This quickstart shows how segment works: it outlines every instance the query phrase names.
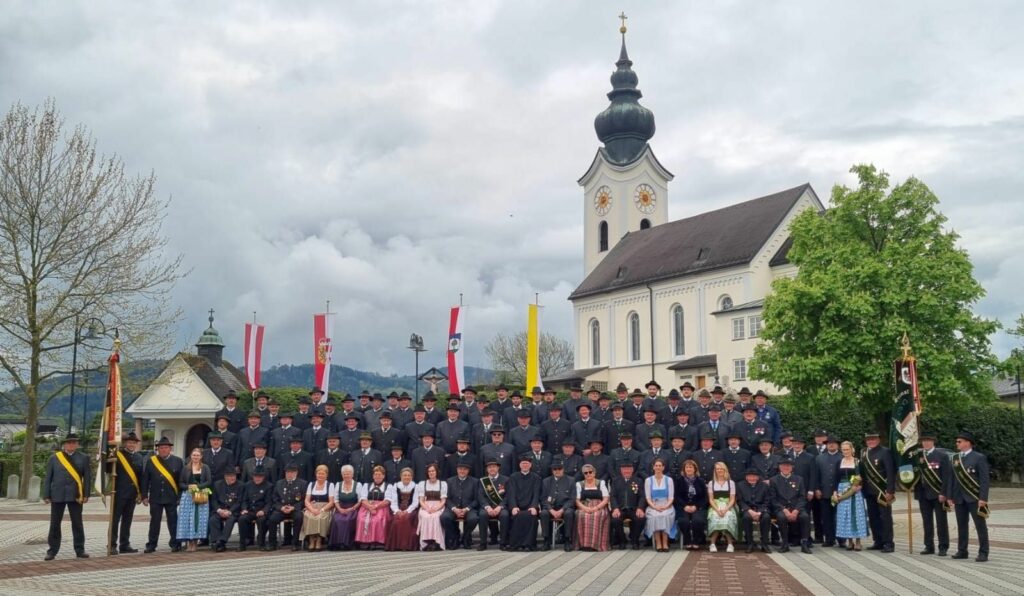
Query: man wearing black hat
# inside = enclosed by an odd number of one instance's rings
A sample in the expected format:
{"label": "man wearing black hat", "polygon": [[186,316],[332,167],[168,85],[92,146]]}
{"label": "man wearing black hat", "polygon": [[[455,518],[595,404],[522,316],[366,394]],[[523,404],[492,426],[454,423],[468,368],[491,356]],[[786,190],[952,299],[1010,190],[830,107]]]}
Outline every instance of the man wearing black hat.
{"label": "man wearing black hat", "polygon": [[402,430],[395,428],[392,422],[392,412],[384,411],[378,416],[379,428],[371,432],[373,443],[373,447],[384,455],[390,453],[393,446],[397,445],[401,446],[404,452],[407,446],[407,439],[405,434]]}
{"label": "man wearing black hat", "polygon": [[[460,418],[461,414],[457,402],[450,402],[446,410],[447,418],[439,423],[435,425],[436,441],[438,445],[448,453],[456,452],[458,439],[465,437],[468,438],[470,433],[470,428],[468,423]],[[449,469],[454,471],[454,467]]]}
{"label": "man wearing black hat", "polygon": [[311,426],[309,418],[309,410],[311,403],[307,396],[300,396],[297,400],[297,411],[294,415],[293,420],[293,425],[303,431]]}
{"label": "man wearing black hat", "polygon": [[575,479],[566,476],[564,472],[564,465],[561,457],[556,457],[550,462],[551,475],[542,481],[540,522],[542,531],[543,541],[542,550],[547,551],[551,549],[554,522],[561,521],[561,533],[564,543],[564,550],[568,552],[572,550],[575,533],[575,514],[576,486]]}
{"label": "man wearing black hat", "polygon": [[180,492],[178,479],[184,465],[181,458],[170,453],[173,443],[165,435],[156,444],[157,453],[146,460],[142,480],[142,504],[150,508],[150,519],[148,539],[144,552],[150,553],[155,551],[159,538],[162,517],[166,513],[167,527],[170,535],[169,545],[173,552],[179,552],[181,547],[176,539],[177,521],[177,508]]}
{"label": "man wearing black hat", "polygon": [[[392,422],[395,427],[399,429],[404,430],[409,423],[413,422],[414,414],[413,409],[410,407],[412,398],[408,393],[403,391],[398,397],[398,407],[391,411],[392,417]],[[412,443],[408,443],[406,447],[412,447]]]}
{"label": "man wearing black hat", "polygon": [[762,552],[770,553],[772,549],[768,546],[771,524],[771,505],[769,495],[769,485],[763,481],[760,471],[756,468],[751,467],[744,471],[745,480],[738,483],[736,491],[741,522],[747,545],[747,554],[754,551],[753,529],[755,524],[759,526],[760,540],[760,548]]}
{"label": "man wearing black hat", "polygon": [[693,451],[699,447],[699,432],[696,425],[690,423],[691,413],[690,409],[686,408],[680,408],[676,414],[676,421],[673,425],[666,427],[670,438],[678,436],[684,440],[683,449],[689,452]]}
{"label": "man wearing black hat", "polygon": [[503,420],[503,413],[506,408],[511,407],[512,403],[509,397],[509,390],[503,383],[496,386],[496,399],[489,404],[491,409],[498,416],[497,421]]}
{"label": "man wearing black hat", "polygon": [[685,381],[679,388],[681,395],[680,405],[687,409],[691,409],[699,404],[694,397],[694,393],[696,390],[695,386],[689,381]]}
{"label": "man wearing black hat", "polygon": [[366,431],[362,431],[360,438],[360,445],[358,449],[349,454],[349,464],[353,466],[355,481],[363,483],[368,483],[372,481],[373,477],[373,468],[383,462],[383,454],[372,447],[373,440],[370,432]]}
{"label": "man wearing black hat", "polygon": [[505,428],[511,429],[518,425],[524,412],[528,414],[527,419],[527,424],[531,424],[533,419],[533,413],[531,408],[523,404],[523,396],[519,390],[513,390],[509,396],[509,404],[502,412],[501,422]]}
{"label": "man wearing black hat", "polygon": [[591,442],[595,440],[603,440],[603,428],[600,422],[591,416],[591,406],[588,401],[584,401],[577,406],[577,414],[576,419],[572,424],[572,440],[576,445],[577,451],[581,453],[584,457],[589,454]]}
{"label": "man wearing black hat", "polygon": [[711,393],[706,389],[701,389],[697,395],[697,404],[690,407],[691,414],[690,419],[690,423],[697,426],[709,419],[708,413],[711,403]]}
{"label": "man wearing black hat", "polygon": [[317,452],[326,446],[326,438],[329,431],[323,424],[324,416],[321,412],[314,411],[310,413],[311,427],[303,432],[303,447],[305,451],[312,454]]}
{"label": "man wearing black hat", "polygon": [[262,550],[266,548],[267,525],[272,505],[273,484],[268,480],[268,471],[264,468],[258,467],[253,470],[251,479],[245,483],[242,489],[242,499],[238,521],[240,538],[239,551],[244,552],[249,546],[254,544]]}
{"label": "man wearing black hat", "polygon": [[[338,433],[340,449],[346,453],[350,453],[358,449],[359,445],[359,438],[364,431],[358,428],[358,419],[353,416],[347,416],[343,421],[343,426]],[[390,426],[390,413],[387,413],[389,428]]]}
{"label": "man wearing black hat", "polygon": [[571,441],[572,427],[571,423],[562,417],[562,411],[560,406],[553,405],[547,409],[547,419],[542,422],[539,432],[543,439],[546,449],[553,454],[560,453],[562,444],[567,441]]}
{"label": "man wearing black hat", "polygon": [[493,412],[487,408],[480,412],[480,422],[471,426],[471,450],[478,454],[483,446],[491,443],[492,439],[491,434],[491,430],[495,425]]}
{"label": "man wearing black hat", "polygon": [[571,423],[576,422],[577,413],[577,409],[580,404],[590,403],[582,394],[583,390],[581,384],[575,382],[569,387],[570,396],[562,405],[562,418]]}
{"label": "man wearing black hat", "polygon": [[293,437],[302,437],[303,430],[294,424],[294,414],[291,412],[283,412],[280,418],[280,426],[272,430],[270,434],[270,439],[267,444],[268,448],[268,452],[271,456],[276,458],[289,449]]}
{"label": "man wearing black hat", "polygon": [[666,429],[676,424],[677,420],[677,413],[683,411],[688,411],[690,407],[681,405],[681,396],[676,389],[671,389],[667,397],[667,405],[660,411],[658,420]]}
{"label": "man wearing black hat", "polygon": [[[366,409],[359,408],[362,413],[365,425],[367,430],[374,431],[380,428],[380,416],[383,412],[388,411],[384,406],[384,397],[379,393],[372,397],[372,405]],[[369,393],[364,390],[360,395],[360,401],[362,402],[364,395],[370,399]]]}
{"label": "man wearing black hat", "polygon": [[739,424],[743,419],[741,411],[737,407],[737,400],[732,394],[726,396],[722,403],[723,408],[721,416],[721,420],[732,428]]}
{"label": "man wearing black hat", "polygon": [[790,550],[788,538],[790,525],[795,523],[799,525],[801,545],[801,552],[811,554],[810,546],[809,519],[807,511],[807,487],[803,479],[793,473],[793,460],[785,456],[779,463],[779,474],[769,480],[770,498],[782,539],[782,545],[778,551],[784,553]]}
{"label": "man wearing black hat", "polygon": [[820,541],[826,547],[834,546],[836,541],[836,528],[835,505],[831,503],[831,498],[838,484],[839,463],[842,459],[842,455],[839,450],[840,442],[837,436],[826,436],[826,450],[815,457],[815,472],[813,478],[814,501],[815,507],[813,512],[814,516],[816,541]]}
{"label": "man wearing black hat", "polygon": [[481,468],[478,456],[470,451],[470,445],[471,439],[467,436],[460,436],[456,441],[455,450],[446,456],[446,470],[456,471],[459,465],[465,463],[468,467],[469,475],[475,478],[479,477]]}
{"label": "man wearing black hat", "polygon": [[718,404],[710,404],[707,411],[708,419],[698,425],[698,433],[701,435],[710,434],[715,437],[714,447],[717,449],[723,449],[727,444],[727,438],[732,432],[731,427],[721,419],[722,406]]}
{"label": "man wearing black hat", "polygon": [[659,412],[665,407],[665,402],[660,399],[659,395],[661,391],[661,386],[654,379],[644,385],[647,392],[644,402],[644,408],[647,410],[651,410]]}
{"label": "man wearing black hat", "polygon": [[947,450],[935,448],[936,437],[934,433],[922,430],[919,435],[920,449],[915,459],[915,465],[919,479],[914,488],[914,494],[918,503],[923,523],[924,549],[920,554],[925,555],[935,554],[936,532],[938,536],[938,556],[946,556],[949,546],[949,537],[947,511],[946,507],[947,503],[952,504],[951,495],[953,483],[951,457]]}
{"label": "man wearing black hat", "polygon": [[563,462],[565,475],[571,478],[578,480],[582,478],[581,470],[583,465],[583,457],[577,453],[575,443],[567,441],[562,444],[561,457]]}
{"label": "man wearing black hat", "polygon": [[229,469],[236,471],[237,456],[234,453],[223,447],[223,436],[217,431],[212,431],[207,438],[210,446],[203,450],[202,462],[210,468],[211,480],[215,482],[224,478],[225,471]]}
{"label": "man wearing black hat", "polygon": [[[277,460],[269,456],[266,444],[259,442],[252,446],[254,455],[241,463],[241,482],[246,483],[252,479],[255,468],[262,468],[265,472],[268,479],[276,479],[278,475]],[[301,438],[296,439],[301,443]],[[288,453],[287,447],[285,453]]]}
{"label": "man wearing black hat", "polygon": [[638,387],[629,394],[630,402],[624,405],[624,410],[623,414],[626,419],[634,423],[634,426],[643,424],[645,420],[643,414],[646,409],[644,405],[644,394]]}
{"label": "man wearing black hat", "polygon": [[592,416],[598,420],[603,424],[612,418],[612,414],[610,408],[610,397],[606,392],[602,392],[598,398],[597,407],[592,412]]}
{"label": "man wearing black hat", "polygon": [[627,538],[624,530],[626,520],[630,523],[628,541],[633,550],[639,550],[639,543],[645,523],[645,511],[646,503],[644,493],[644,480],[634,473],[633,463],[628,460],[620,460],[618,469],[609,486],[611,516],[610,529],[610,543],[621,550],[627,547]]}
{"label": "man wearing black hat", "polygon": [[144,469],[144,458],[138,451],[140,442],[138,437],[133,431],[122,438],[122,448],[117,451],[116,458],[117,473],[114,492],[114,505],[112,525],[110,536],[118,540],[117,544],[108,544],[108,552],[135,553],[139,549],[132,548],[130,542],[130,531],[136,505],[142,499],[141,486]]}
{"label": "man wearing black hat", "polygon": [[280,425],[280,404],[275,398],[270,398],[267,403],[267,413],[261,416],[261,424],[272,431]]}
{"label": "man wearing black hat", "polygon": [[988,560],[989,548],[989,538],[987,528],[990,471],[986,456],[974,449],[975,440],[972,433],[964,431],[957,435],[956,443],[958,452],[953,456],[951,463],[953,478],[951,485],[951,496],[954,503],[958,534],[957,552],[951,558],[958,559],[966,559],[968,555],[969,521],[973,520],[979,544],[977,562],[984,562]]}
{"label": "man wearing black hat", "polygon": [[[488,547],[488,532],[492,530],[490,544],[498,544],[500,535],[500,545],[504,548],[507,543],[508,535],[509,509],[505,506],[509,477],[500,473],[501,466],[496,459],[485,460],[486,475],[480,479],[477,494],[477,502],[480,508],[478,514],[481,541],[476,550],[483,551]],[[496,524],[496,528],[491,529],[491,523]],[[493,530],[497,530],[498,536],[495,536]]]}
{"label": "man wearing black hat", "polygon": [[530,443],[530,449],[526,452],[532,459],[532,471],[543,479],[547,478],[551,473],[551,467],[552,455],[544,450],[543,438],[538,434],[533,437]]}
{"label": "man wearing black hat", "polygon": [[645,451],[651,448],[652,444],[650,438],[654,433],[658,433],[664,438],[667,434],[665,427],[658,422],[658,412],[650,409],[645,409],[642,415],[643,421],[634,428],[635,445],[638,450]]}
{"label": "man wearing black hat", "polygon": [[611,406],[611,418],[604,422],[603,426],[605,441],[605,446],[612,452],[620,446],[620,437],[627,433],[632,437],[635,425],[624,417],[624,409],[621,403],[616,403]]}
{"label": "man wearing black hat", "polygon": [[434,429],[432,424],[425,424],[420,437],[421,445],[412,449],[410,457],[413,464],[414,480],[418,483],[426,480],[426,469],[431,464],[435,464],[438,468],[438,478],[445,478],[446,453],[440,448],[434,445]]}
{"label": "man wearing black hat", "polygon": [[490,430],[491,442],[480,449],[480,457],[482,462],[494,461],[498,462],[501,474],[507,476],[511,475],[514,469],[516,456],[515,448],[511,444],[504,442],[504,429],[499,425],[493,425]]}
{"label": "man wearing black hat", "polygon": [[445,419],[445,414],[436,408],[437,398],[435,394],[432,391],[428,390],[421,399],[422,404],[423,402],[425,416],[424,418],[427,423],[435,425]]}
{"label": "man wearing black hat", "polygon": [[393,444],[389,450],[390,457],[381,464],[385,470],[385,479],[388,484],[393,484],[400,481],[400,475],[402,470],[406,468],[412,469],[413,465],[411,461],[403,456],[403,447],[398,444]]}
{"label": "man wearing black hat", "polygon": [[317,453],[316,458],[316,466],[325,465],[328,469],[328,483],[336,483],[341,481],[341,475],[340,468],[348,463],[348,453],[340,449],[340,438],[337,432],[332,432],[328,434],[326,448]]}
{"label": "man wearing black hat", "polygon": [[281,478],[283,478],[286,467],[293,463],[297,467],[298,473],[298,478],[305,480],[313,478],[313,455],[303,449],[303,439],[298,437],[292,437],[290,445],[290,449],[281,456],[277,462]]}
{"label": "man wearing black hat", "polygon": [[757,451],[751,456],[751,465],[756,468],[761,472],[762,478],[769,479],[778,473],[778,463],[780,456],[774,453],[774,444],[773,440],[770,436],[766,435],[760,438],[757,445]]}
{"label": "man wearing black hat", "polygon": [[509,527],[508,540],[504,550],[516,550],[521,549],[531,551],[536,550],[537,529],[538,518],[540,511],[540,502],[542,479],[532,471],[532,459],[527,453],[519,457],[519,472],[510,476],[506,496],[506,506],[509,511]]}
{"label": "man wearing black hat", "polygon": [[893,522],[891,505],[894,500],[896,473],[894,462],[890,450],[880,445],[880,435],[876,432],[870,432],[865,435],[865,449],[862,453],[860,462],[864,478],[863,491],[868,510],[869,524],[874,543],[868,550],[878,550],[884,553],[894,552],[893,537]]}
{"label": "man wearing black hat", "polygon": [[319,413],[323,414],[325,411],[324,393],[320,387],[313,387],[308,394],[310,401],[309,413]]}
{"label": "man wearing black hat", "polygon": [[751,456],[750,452],[740,446],[742,440],[740,432],[732,431],[727,438],[728,444],[726,449],[722,450],[723,460],[726,464],[729,470],[731,479],[738,484],[742,482],[746,471],[750,466]]}
{"label": "man wearing black hat", "polygon": [[522,408],[517,409],[513,408],[507,408],[504,412],[507,418],[510,414],[515,416],[515,425],[511,427],[506,426],[505,428],[510,428],[509,435],[509,441],[515,449],[517,454],[525,453],[531,449],[531,443],[534,438],[539,436],[539,429],[531,425],[532,417],[532,412]]}
{"label": "man wearing black hat", "polygon": [[217,412],[218,417],[222,415],[227,416],[229,421],[228,430],[237,435],[246,425],[246,414],[237,408],[238,396],[232,391],[229,392],[223,396],[224,407]]}
{"label": "man wearing black hat", "polygon": [[410,451],[421,445],[421,435],[428,427],[433,429],[433,425],[426,421],[426,410],[422,404],[418,404],[413,410],[413,421],[405,425],[404,430],[407,440],[407,446]]}
{"label": "man wearing black hat", "polygon": [[360,412],[356,407],[355,402],[355,398],[350,394],[346,394],[342,401],[342,410],[335,415],[336,427],[340,429],[348,416],[352,415],[356,417],[360,429],[367,430],[368,428],[365,414]]}
{"label": "man wearing black hat", "polygon": [[[533,419],[533,425],[539,427],[549,420],[549,411],[554,408],[560,409],[560,406],[554,403],[556,395],[555,389],[547,388],[541,391],[541,401],[532,403]],[[540,390],[540,387],[534,387],[534,390]]]}
{"label": "man wearing black hat", "polygon": [[253,453],[252,449],[252,445],[258,442],[266,444],[269,442],[270,432],[267,428],[260,426],[260,415],[254,411],[249,413],[248,418],[248,426],[242,429],[238,433],[238,443],[240,452],[236,456],[241,460],[252,457]]}
{"label": "man wearing black hat", "polygon": [[293,462],[285,467],[285,478],[277,482],[273,491],[271,511],[268,521],[269,551],[277,550],[277,527],[281,522],[290,521],[290,529],[286,523],[283,539],[283,545],[291,544],[296,551],[301,550],[303,541],[298,537],[302,522],[302,515],[308,482],[298,477],[300,467]]}
{"label": "man wearing black hat", "polygon": [[771,434],[771,430],[767,424],[757,419],[757,408],[752,404],[744,404],[741,408],[741,413],[742,419],[738,424],[734,426],[733,430],[740,432],[743,440],[742,446],[752,453],[758,452],[758,445],[761,439],[765,437],[774,440]]}
{"label": "man wearing black hat", "polygon": [[[614,473],[609,455],[603,453],[603,438],[594,438],[589,445],[589,454],[583,457],[583,465],[592,465],[595,469],[595,474],[598,480],[607,480],[611,478]],[[578,479],[582,479],[581,475]]]}
{"label": "man wearing black hat", "polygon": [[[221,434],[223,447],[230,450],[235,455],[235,465],[239,464],[241,460],[239,450],[237,434],[228,430],[230,421],[230,417],[226,414],[218,414],[216,419],[215,430]],[[206,447],[210,447],[209,434],[207,437]]]}
{"label": "man wearing black hat", "polygon": [[86,455],[77,451],[79,442],[77,435],[70,433],[62,441],[62,448],[47,460],[46,472],[41,491],[44,502],[50,505],[50,523],[47,541],[49,546],[44,560],[53,560],[59,551],[62,539],[61,529],[65,508],[71,519],[74,550],[78,558],[88,558],[85,548],[85,536],[82,515],[82,507],[88,500],[91,489],[89,460]]}
{"label": "man wearing black hat", "polygon": [[[460,459],[454,464],[455,474],[447,479],[447,497],[445,505],[445,510],[441,515],[441,523],[443,527],[447,550],[453,550],[459,548],[470,549],[472,545],[472,534],[479,521],[477,494],[477,481],[471,474],[473,463],[467,459]],[[458,526],[462,523],[461,532]]]}
{"label": "man wearing black hat", "polygon": [[237,474],[234,469],[229,469],[224,472],[223,480],[214,481],[210,498],[209,536],[215,552],[224,552],[228,541],[241,512],[242,500],[242,486],[237,480]]}
{"label": "man wearing black hat", "polygon": [[773,441],[778,444],[781,439],[782,429],[781,419],[778,411],[774,407],[767,405],[768,395],[762,390],[758,390],[754,395],[754,401],[757,412],[757,418],[766,424],[771,428]]}
{"label": "man wearing black hat", "polygon": [[698,466],[699,475],[706,482],[710,482],[712,478],[715,463],[724,461],[723,455],[720,450],[714,449],[715,436],[709,433],[700,436],[700,448],[694,452],[692,458]]}

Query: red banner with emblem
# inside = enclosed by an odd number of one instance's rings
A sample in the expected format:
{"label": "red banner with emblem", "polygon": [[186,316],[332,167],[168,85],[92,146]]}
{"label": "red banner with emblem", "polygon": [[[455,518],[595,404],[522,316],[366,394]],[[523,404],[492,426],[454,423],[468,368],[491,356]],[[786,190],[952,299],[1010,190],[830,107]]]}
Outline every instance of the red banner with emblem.
{"label": "red banner with emblem", "polygon": [[326,313],[314,314],[314,352],[315,386],[320,387],[326,396],[329,390],[329,374],[331,362],[332,347],[331,338],[331,313]]}

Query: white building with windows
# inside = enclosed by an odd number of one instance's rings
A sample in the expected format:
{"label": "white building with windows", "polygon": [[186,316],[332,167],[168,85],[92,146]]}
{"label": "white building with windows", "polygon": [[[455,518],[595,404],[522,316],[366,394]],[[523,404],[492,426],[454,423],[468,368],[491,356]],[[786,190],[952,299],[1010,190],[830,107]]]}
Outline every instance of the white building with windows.
{"label": "white building with windows", "polygon": [[603,388],[623,383],[633,389],[653,378],[667,390],[688,380],[699,388],[716,384],[777,392],[777,388],[749,379],[748,363],[762,328],[762,306],[774,279],[795,274],[796,269],[785,258],[790,245],[788,227],[793,218],[804,209],[824,209],[809,183],[676,221],[668,221],[668,184],[674,176],[657,160],[648,142],[655,130],[653,114],[637,102],[641,96],[624,41],[612,78],[611,105],[595,119],[596,133],[603,144],[579,182],[584,194],[584,279],[569,297],[575,311],[575,369],[544,381],[555,386],[578,382]]}

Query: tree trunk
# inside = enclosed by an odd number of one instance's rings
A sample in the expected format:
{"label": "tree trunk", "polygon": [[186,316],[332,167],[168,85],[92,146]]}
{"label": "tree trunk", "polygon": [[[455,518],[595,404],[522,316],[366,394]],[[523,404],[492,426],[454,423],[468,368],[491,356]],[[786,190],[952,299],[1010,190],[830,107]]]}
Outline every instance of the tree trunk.
{"label": "tree trunk", "polygon": [[27,499],[29,483],[29,479],[34,473],[34,455],[36,440],[36,430],[38,426],[38,400],[34,384],[30,389],[27,402],[26,425],[26,434],[22,452],[21,479],[18,494],[18,499]]}

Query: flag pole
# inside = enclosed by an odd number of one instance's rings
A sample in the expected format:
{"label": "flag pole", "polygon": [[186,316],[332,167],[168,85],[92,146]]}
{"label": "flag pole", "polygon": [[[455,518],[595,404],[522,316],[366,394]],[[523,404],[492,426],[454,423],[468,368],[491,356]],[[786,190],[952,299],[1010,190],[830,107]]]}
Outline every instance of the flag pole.
{"label": "flag pole", "polygon": [[[110,409],[114,401],[112,382],[111,376],[114,368],[119,366],[119,353],[121,341],[115,330],[113,351],[116,358],[112,357],[108,362],[108,377],[106,403],[104,410],[104,422],[101,426],[101,439],[107,446],[106,458],[101,458],[101,466],[96,473],[101,473],[105,468],[106,463],[110,465],[110,472],[108,482],[101,484],[101,498],[103,488],[109,486],[109,494],[110,502],[106,503],[108,511],[107,550],[107,557],[117,555],[117,547],[114,529],[114,514],[116,506],[117,451],[120,447],[120,436],[117,436],[114,443],[109,442],[109,431],[107,438],[103,438],[104,427],[110,419]],[[120,384],[119,369],[116,374],[116,383]],[[116,407],[121,408],[119,400]],[[122,415],[118,411],[117,419]]]}

